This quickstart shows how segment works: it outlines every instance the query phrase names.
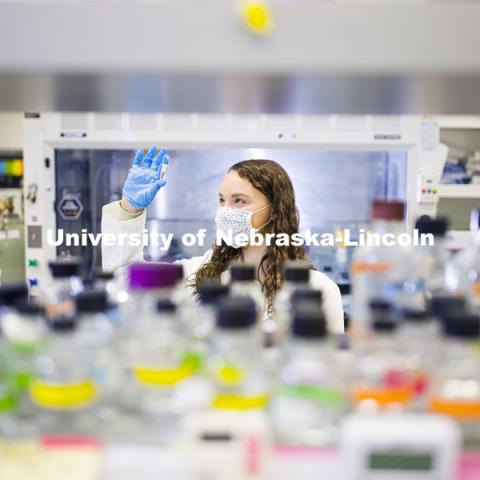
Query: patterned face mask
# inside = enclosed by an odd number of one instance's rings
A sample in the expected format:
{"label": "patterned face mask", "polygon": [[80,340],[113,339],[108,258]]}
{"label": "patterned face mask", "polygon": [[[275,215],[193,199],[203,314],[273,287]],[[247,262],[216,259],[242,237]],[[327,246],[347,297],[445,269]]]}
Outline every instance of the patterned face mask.
{"label": "patterned face mask", "polygon": [[237,235],[242,234],[250,235],[259,231],[271,221],[271,219],[257,229],[252,226],[251,221],[253,215],[268,207],[270,203],[254,212],[238,208],[226,207],[218,207],[215,219],[217,230],[221,232],[226,237],[231,230],[232,236],[232,242],[230,246],[234,248],[240,248],[244,245],[238,243],[236,240]]}

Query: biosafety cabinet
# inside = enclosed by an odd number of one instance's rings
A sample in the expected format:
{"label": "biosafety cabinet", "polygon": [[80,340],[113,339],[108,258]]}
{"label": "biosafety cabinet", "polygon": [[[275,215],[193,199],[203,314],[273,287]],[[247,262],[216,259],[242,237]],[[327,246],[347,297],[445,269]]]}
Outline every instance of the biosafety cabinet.
{"label": "biosafety cabinet", "polygon": [[[121,199],[121,190],[136,149],[156,144],[169,149],[171,158],[166,187],[160,191],[147,213],[147,228],[152,231],[174,233],[174,241],[168,252],[146,247],[145,258],[155,260],[186,257],[202,254],[207,247],[184,247],[178,240],[182,234],[206,228],[209,242],[213,241],[215,230],[214,220],[220,182],[228,167],[241,160],[267,158],[277,161],[286,168],[293,181],[301,222],[301,230],[308,228],[321,232],[334,232],[338,229],[348,227],[354,231],[368,223],[371,200],[376,197],[405,200],[408,204],[406,230],[420,214],[435,214],[439,180],[447,153],[439,141],[439,126],[433,119],[407,116],[352,116],[165,114],[97,113],[26,113],[24,132],[24,177],[26,245],[26,276],[31,284],[41,284],[48,276],[48,261],[60,255],[81,255],[87,273],[101,264],[100,247],[53,245],[48,236],[60,228],[66,233],[83,232],[99,233],[103,204]],[[337,248],[311,247],[309,253],[315,266],[333,277],[338,282],[348,281],[349,252]]]}

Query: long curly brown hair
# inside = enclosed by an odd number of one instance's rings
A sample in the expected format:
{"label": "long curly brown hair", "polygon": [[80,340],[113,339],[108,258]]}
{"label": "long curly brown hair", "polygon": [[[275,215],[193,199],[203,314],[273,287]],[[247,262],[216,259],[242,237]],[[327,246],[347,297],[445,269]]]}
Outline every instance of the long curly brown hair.
{"label": "long curly brown hair", "polygon": [[[296,206],[294,189],[290,178],[284,168],[272,160],[246,160],[234,164],[228,171],[234,171],[242,178],[247,180],[268,199],[271,205],[271,221],[263,230],[273,233],[285,233],[291,235],[298,232],[299,224],[299,215]],[[271,311],[274,298],[283,281],[283,263],[287,260],[299,260],[308,261],[304,246],[277,246],[273,241],[258,265],[257,276],[261,284],[262,291],[266,299],[269,311]],[[221,274],[233,263],[242,256],[242,249],[236,249],[223,242],[221,245],[214,245],[211,260],[205,264],[197,271],[192,285],[197,293],[200,284],[206,279],[219,279]],[[260,271],[264,275],[261,281]]]}

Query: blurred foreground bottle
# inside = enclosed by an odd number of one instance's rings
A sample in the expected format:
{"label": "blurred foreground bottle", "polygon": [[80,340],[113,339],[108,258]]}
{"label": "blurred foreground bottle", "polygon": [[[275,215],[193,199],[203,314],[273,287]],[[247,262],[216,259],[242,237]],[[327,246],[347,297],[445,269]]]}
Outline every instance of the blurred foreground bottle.
{"label": "blurred foreground bottle", "polygon": [[[363,338],[369,331],[369,304],[372,299],[385,300],[392,304],[394,294],[391,290],[391,286],[403,283],[403,279],[395,276],[405,274],[398,266],[402,261],[406,250],[397,245],[389,246],[378,243],[374,245],[366,245],[357,247],[353,255],[352,268],[352,306],[351,310],[352,332],[357,338]],[[404,231],[405,204],[401,202],[381,200],[374,200],[371,212],[372,227],[371,238],[378,239],[382,237],[391,239]]]}
{"label": "blurred foreground bottle", "polygon": [[59,434],[91,434],[97,430],[96,415],[95,407],[100,395],[100,386],[95,376],[95,367],[97,358],[96,351],[92,346],[83,342],[83,338],[78,332],[76,319],[70,316],[52,319],[49,323],[50,331],[35,359],[30,387],[30,396],[37,408],[36,421],[41,432]]}
{"label": "blurred foreground bottle", "polygon": [[81,265],[79,259],[70,258],[49,262],[49,264],[52,280],[41,292],[41,300],[45,309],[45,313],[48,320],[52,322],[65,319],[72,319],[75,314],[75,303],[74,298],[83,288],[83,283],[80,276],[81,272]]}
{"label": "blurred foreground bottle", "polygon": [[335,367],[335,347],[328,338],[326,323],[320,302],[312,300],[297,301],[294,308],[290,335],[285,344],[286,355],[269,409],[277,439],[282,443],[303,445],[332,446],[336,440],[338,424],[344,411],[344,380]]}
{"label": "blurred foreground bottle", "polygon": [[478,448],[480,444],[480,316],[463,311],[448,312],[443,321],[444,344],[442,351],[442,361],[438,364],[436,373],[430,394],[429,407],[433,412],[449,416],[456,420],[461,428],[466,446]]}
{"label": "blurred foreground bottle", "polygon": [[213,401],[213,407],[218,409],[241,410],[247,410],[265,407],[267,405],[270,383],[261,360],[262,356],[262,336],[261,331],[257,324],[257,313],[254,300],[244,297],[226,298],[218,305],[216,329],[212,337],[211,352],[208,359],[208,370],[214,386],[215,394]]}

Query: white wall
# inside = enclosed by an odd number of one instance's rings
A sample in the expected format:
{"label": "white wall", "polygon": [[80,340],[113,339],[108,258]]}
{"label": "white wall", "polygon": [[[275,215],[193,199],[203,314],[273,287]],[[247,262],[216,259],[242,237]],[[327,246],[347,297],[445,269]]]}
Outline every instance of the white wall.
{"label": "white wall", "polygon": [[24,116],[23,112],[0,112],[0,151],[23,150],[23,120]]}

